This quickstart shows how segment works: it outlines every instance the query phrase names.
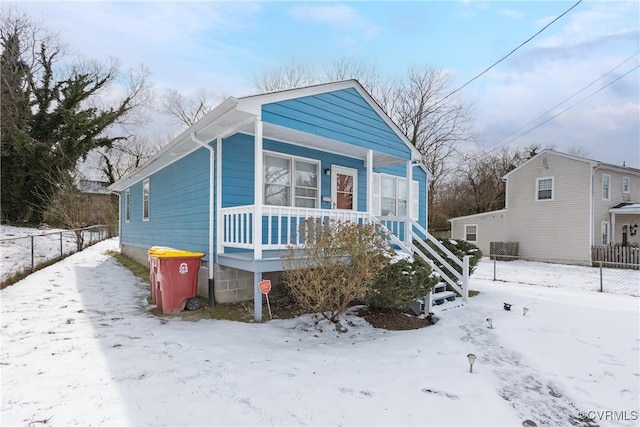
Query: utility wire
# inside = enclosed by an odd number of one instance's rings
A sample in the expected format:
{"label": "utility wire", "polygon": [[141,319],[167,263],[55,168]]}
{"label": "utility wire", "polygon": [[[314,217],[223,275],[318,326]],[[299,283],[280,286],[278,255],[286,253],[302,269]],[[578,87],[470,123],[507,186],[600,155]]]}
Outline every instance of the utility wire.
{"label": "utility wire", "polygon": [[[497,146],[501,146],[503,141],[519,132],[523,129],[535,122],[536,120],[540,119],[558,107],[564,104],[578,95],[622,66],[638,55],[640,52],[635,53],[590,83],[589,84],[562,101],[523,125],[519,128],[507,136],[503,138],[495,143],[491,144],[489,147]],[[493,149],[488,152],[494,151]],[[545,124],[548,120],[544,122]],[[536,129],[532,128],[531,130]],[[507,142],[511,142],[511,140]]]}
{"label": "utility wire", "polygon": [[471,83],[486,73],[491,69],[511,55],[520,48],[526,44],[537,36],[541,33],[547,28],[557,21],[569,12],[582,2],[582,0],[578,0],[576,3],[560,15],[554,19],[532,36],[519,45],[497,61],[492,64],[487,68],[479,74],[474,77],[444,97],[438,102],[441,102],[458,92]]}
{"label": "utility wire", "polygon": [[600,92],[618,81],[632,72],[640,68],[639,64],[628,71],[599,89],[554,115],[530,129],[514,137],[503,143],[501,143],[485,153],[485,155],[495,151],[498,147],[511,142],[529,133],[550,121],[564,113],[579,104]]}

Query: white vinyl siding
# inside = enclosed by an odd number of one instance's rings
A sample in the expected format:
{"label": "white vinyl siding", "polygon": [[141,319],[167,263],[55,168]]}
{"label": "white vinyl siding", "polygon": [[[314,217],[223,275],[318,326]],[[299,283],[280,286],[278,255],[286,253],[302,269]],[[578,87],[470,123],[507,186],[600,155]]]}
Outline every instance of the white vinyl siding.
{"label": "white vinyl siding", "polygon": [[148,221],[150,216],[150,184],[149,177],[143,181],[143,195],[142,199],[143,203],[143,221]]}
{"label": "white vinyl siding", "polygon": [[312,160],[289,156],[270,154],[264,154],[264,201],[265,205],[288,206],[318,208],[319,162]]}
{"label": "white vinyl siding", "polygon": [[611,197],[610,190],[611,179],[611,175],[607,174],[603,174],[602,177],[602,200],[609,201]]}
{"label": "white vinyl siding", "polygon": [[554,177],[545,177],[543,178],[536,178],[536,201],[554,200]]}

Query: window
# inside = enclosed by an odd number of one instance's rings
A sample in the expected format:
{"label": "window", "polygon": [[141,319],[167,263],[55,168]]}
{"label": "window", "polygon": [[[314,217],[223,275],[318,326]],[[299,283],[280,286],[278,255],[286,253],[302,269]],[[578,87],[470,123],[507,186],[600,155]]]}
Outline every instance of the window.
{"label": "window", "polygon": [[477,225],[465,225],[465,240],[469,242],[477,242]]}
{"label": "window", "polygon": [[549,200],[553,200],[553,176],[548,178],[538,178],[536,181],[536,201]]}
{"label": "window", "polygon": [[264,161],[264,203],[267,205],[288,206],[316,208],[318,204],[318,178],[319,162],[293,157],[265,154]]}
{"label": "window", "polygon": [[611,176],[607,174],[603,174],[602,177],[602,200],[610,200],[610,186]]}
{"label": "window", "polygon": [[148,221],[149,219],[149,205],[150,199],[149,201],[150,193],[149,180],[148,178],[143,181],[143,220]]}
{"label": "window", "polygon": [[601,240],[603,245],[608,245],[610,242],[610,223],[607,221],[602,221],[601,224],[601,230],[602,240]]}
{"label": "window", "polygon": [[[384,216],[406,216],[408,212],[408,192],[407,179],[405,178],[381,174],[374,174],[373,192],[374,204],[374,214]],[[419,182],[413,181],[411,186],[412,198],[412,205],[410,208],[410,215],[412,219],[418,220],[419,216]]]}
{"label": "window", "polygon": [[130,189],[126,189],[125,194],[125,201],[124,199],[125,207],[125,222],[129,223],[130,221],[131,208],[130,207]]}
{"label": "window", "polygon": [[630,178],[626,176],[625,175],[622,179],[622,192],[625,193],[630,193]]}

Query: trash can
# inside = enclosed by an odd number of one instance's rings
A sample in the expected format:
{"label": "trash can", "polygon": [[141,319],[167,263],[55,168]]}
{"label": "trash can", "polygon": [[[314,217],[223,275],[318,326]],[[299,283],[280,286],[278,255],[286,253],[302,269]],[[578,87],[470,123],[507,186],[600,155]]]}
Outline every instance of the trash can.
{"label": "trash can", "polygon": [[159,286],[157,279],[157,274],[159,259],[155,256],[155,252],[161,250],[173,250],[173,248],[162,246],[152,246],[148,251],[148,261],[150,276],[151,299],[152,303],[157,304],[157,290]]}
{"label": "trash can", "polygon": [[197,286],[198,274],[201,260],[205,254],[200,252],[193,252],[168,248],[153,250],[152,258],[157,258],[157,270],[155,274],[155,280],[157,284],[155,297],[157,307],[164,314],[175,314],[184,310],[187,299],[197,296]]}

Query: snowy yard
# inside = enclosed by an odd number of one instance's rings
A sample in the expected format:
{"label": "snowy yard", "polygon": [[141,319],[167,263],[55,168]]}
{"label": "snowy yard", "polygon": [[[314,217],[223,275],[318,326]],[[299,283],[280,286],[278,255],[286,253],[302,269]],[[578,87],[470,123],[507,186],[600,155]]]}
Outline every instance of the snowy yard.
{"label": "snowy yard", "polygon": [[[519,426],[525,418],[542,425],[572,425],[584,414],[600,425],[638,425],[640,393],[640,318],[638,297],[471,279],[471,287],[481,292],[466,304],[456,303],[435,308],[441,322],[424,329],[396,332],[374,329],[357,316],[348,316],[353,324],[347,334],[338,334],[324,325],[315,326],[311,316],[253,324],[208,320],[191,323],[175,318],[161,319],[150,314],[146,301],[148,287],[104,252],[118,247],[112,238],[40,271],[1,292],[2,331],[1,354],[2,401],[0,425],[25,425],[38,422],[52,425],[362,425]],[[478,355],[473,373],[469,373],[467,353]],[[513,305],[511,312],[503,309],[504,301]],[[489,329],[486,318],[492,318],[494,329]]]}

